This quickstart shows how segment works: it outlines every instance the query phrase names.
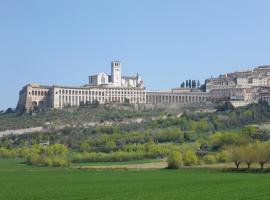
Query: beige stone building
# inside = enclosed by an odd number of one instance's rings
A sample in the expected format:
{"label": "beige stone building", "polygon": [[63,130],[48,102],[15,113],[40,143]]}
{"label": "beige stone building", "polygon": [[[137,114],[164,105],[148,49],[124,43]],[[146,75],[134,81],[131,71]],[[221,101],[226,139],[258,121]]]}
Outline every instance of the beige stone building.
{"label": "beige stone building", "polygon": [[45,86],[37,84],[29,84],[23,87],[19,95],[19,101],[17,105],[17,111],[27,110],[28,111],[32,109],[39,108],[62,108],[66,106],[78,106],[82,104],[90,104],[95,102],[99,102],[100,104],[113,103],[121,103],[142,104],[146,104],[146,92],[143,81],[139,75],[133,77],[121,76],[121,63],[118,61],[113,61],[111,64],[111,68],[112,74],[108,75],[104,73],[100,73],[97,75],[89,76],[89,84],[82,86],[78,87],[60,86],[56,85],[50,86]]}
{"label": "beige stone building", "polygon": [[225,74],[215,78],[210,78],[206,80],[206,91],[210,93],[213,98],[219,100],[225,99],[233,101],[236,105],[238,103],[235,101],[250,103],[257,101],[260,99],[267,99],[267,93],[263,92],[267,89],[264,88],[270,88],[270,66],[260,66],[252,70],[249,70],[231,73]]}
{"label": "beige stone building", "polygon": [[117,61],[113,61],[111,64],[111,74],[109,75],[104,72],[89,76],[89,83],[83,86],[78,87],[60,86],[59,85],[47,86],[36,84],[29,84],[23,87],[24,88],[20,91],[19,100],[17,106],[17,110],[20,111],[24,110],[29,111],[38,108],[51,108],[60,109],[69,106],[78,106],[84,104],[91,104],[97,102],[101,104],[115,104],[119,103],[142,104],[175,104],[182,103],[203,102],[213,100],[209,93],[204,92],[198,89],[182,88],[176,88],[166,91],[146,91],[143,80],[138,74],[135,76],[122,76],[122,71],[121,62]]}
{"label": "beige stone building", "polygon": [[147,94],[146,99],[147,103],[152,104],[171,104],[186,103],[201,102],[209,101],[213,100],[209,93],[207,93],[197,89],[183,88],[176,88],[166,91],[148,91]]}

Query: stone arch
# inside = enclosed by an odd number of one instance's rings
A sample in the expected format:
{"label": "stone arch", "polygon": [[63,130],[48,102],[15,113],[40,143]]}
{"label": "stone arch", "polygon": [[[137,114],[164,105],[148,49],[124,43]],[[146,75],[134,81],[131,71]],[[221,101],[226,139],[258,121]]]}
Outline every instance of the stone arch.
{"label": "stone arch", "polygon": [[33,101],[32,104],[33,107],[37,107],[38,105],[39,104],[35,101]]}
{"label": "stone arch", "polygon": [[35,112],[38,108],[38,102],[37,101],[33,101],[32,104],[32,108]]}

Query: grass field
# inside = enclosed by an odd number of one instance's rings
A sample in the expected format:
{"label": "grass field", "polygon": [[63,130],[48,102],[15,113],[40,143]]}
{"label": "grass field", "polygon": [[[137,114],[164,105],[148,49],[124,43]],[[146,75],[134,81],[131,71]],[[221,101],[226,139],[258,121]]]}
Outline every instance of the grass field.
{"label": "grass field", "polygon": [[47,168],[32,167],[21,164],[19,159],[0,159],[0,199],[7,200],[86,200],[90,199],[111,200],[134,200],[145,199],[154,200],[159,199],[174,200],[229,200],[249,200],[268,200],[270,195],[270,174],[252,173],[231,173],[212,170],[197,170],[193,169],[175,170],[126,171],[82,171],[73,169]]}

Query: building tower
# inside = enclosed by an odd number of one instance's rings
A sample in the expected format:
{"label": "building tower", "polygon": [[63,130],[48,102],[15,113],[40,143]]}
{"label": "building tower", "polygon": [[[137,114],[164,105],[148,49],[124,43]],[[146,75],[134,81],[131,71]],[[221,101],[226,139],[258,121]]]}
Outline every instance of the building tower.
{"label": "building tower", "polygon": [[121,87],[122,83],[121,72],[121,62],[117,61],[113,61],[112,63],[111,61],[111,76],[112,82],[115,87]]}

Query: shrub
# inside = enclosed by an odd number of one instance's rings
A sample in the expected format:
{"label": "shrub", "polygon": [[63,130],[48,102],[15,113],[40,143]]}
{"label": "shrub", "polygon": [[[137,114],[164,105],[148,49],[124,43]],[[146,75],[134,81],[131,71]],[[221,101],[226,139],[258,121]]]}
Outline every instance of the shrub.
{"label": "shrub", "polygon": [[198,163],[198,158],[195,152],[191,149],[187,149],[183,154],[183,161],[185,166],[190,166],[197,165]]}
{"label": "shrub", "polygon": [[132,152],[116,151],[118,152],[104,153],[87,153],[77,154],[73,157],[72,162],[78,163],[79,162],[107,162],[124,161],[139,160],[150,157],[146,154],[148,153],[142,152]]}
{"label": "shrub", "polygon": [[168,167],[170,169],[177,169],[183,166],[183,161],[181,153],[178,151],[174,151],[170,153],[167,159]]}
{"label": "shrub", "polygon": [[64,167],[69,166],[69,162],[67,161],[68,160],[60,157],[55,157],[51,159],[52,165],[54,167]]}
{"label": "shrub", "polygon": [[220,152],[218,152],[216,158],[217,156],[217,161],[223,163],[227,162],[228,161],[229,161],[230,154],[229,156],[230,153],[228,152],[230,151],[224,150]]}
{"label": "shrub", "polygon": [[67,148],[63,145],[59,144],[55,144],[48,147],[42,147],[38,145],[36,145],[29,149],[28,152],[25,148],[23,152],[27,152],[26,156],[25,154],[25,159],[26,163],[30,165],[45,166],[60,167],[64,167],[69,165],[69,163],[67,159]]}
{"label": "shrub", "polygon": [[217,160],[215,156],[211,154],[207,155],[203,157],[203,162],[206,164],[213,164],[217,162]]}
{"label": "shrub", "polygon": [[17,155],[16,151],[4,148],[0,148],[0,157],[3,158],[10,158],[18,156]]}

